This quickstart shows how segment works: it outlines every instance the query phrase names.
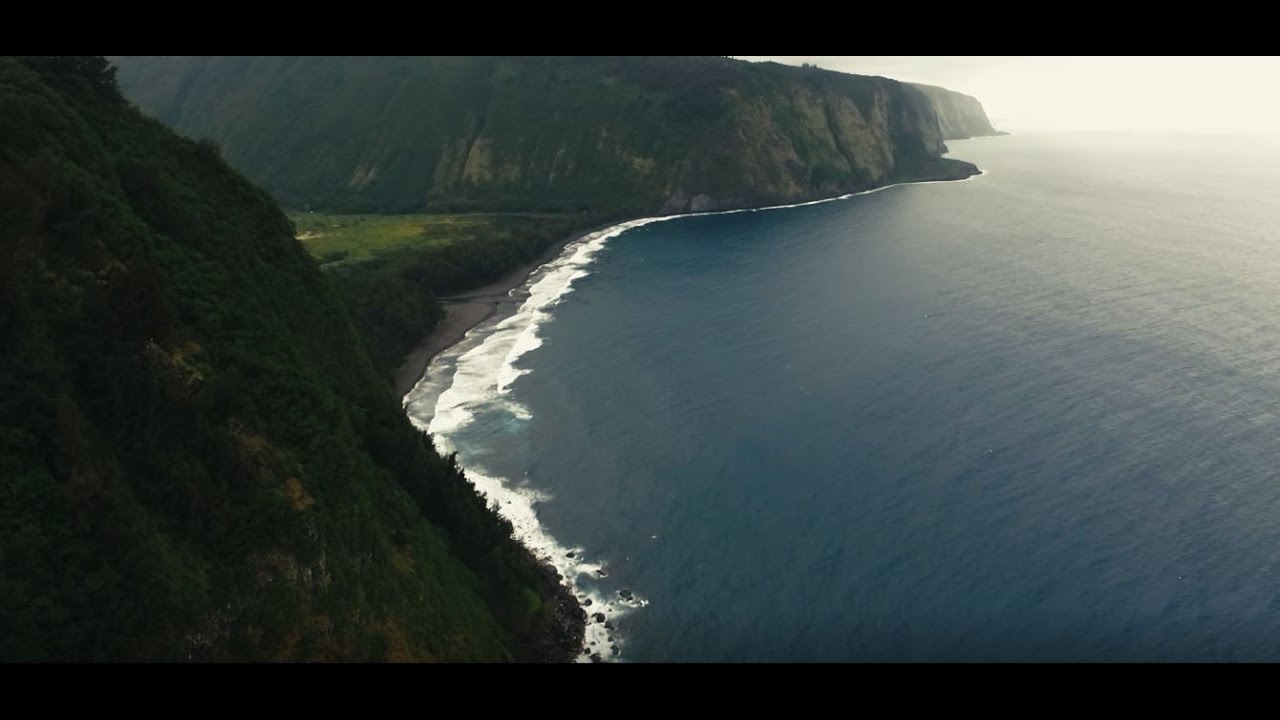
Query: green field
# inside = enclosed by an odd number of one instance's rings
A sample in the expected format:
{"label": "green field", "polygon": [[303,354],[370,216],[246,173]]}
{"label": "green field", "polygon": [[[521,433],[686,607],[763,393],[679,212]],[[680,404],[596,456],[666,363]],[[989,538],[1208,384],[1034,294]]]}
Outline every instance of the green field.
{"label": "green field", "polygon": [[359,263],[374,259],[391,251],[411,249],[428,250],[482,239],[499,241],[530,232],[557,231],[567,226],[575,218],[570,215],[530,213],[486,214],[407,214],[399,215],[341,214],[289,211],[288,215],[296,228],[298,237],[309,252],[325,266],[332,266]]}
{"label": "green field", "polygon": [[483,285],[536,258],[557,241],[601,221],[592,215],[527,213],[475,214],[338,214],[289,211],[297,238],[335,283],[378,371],[389,377],[407,353],[445,314],[437,298]]}

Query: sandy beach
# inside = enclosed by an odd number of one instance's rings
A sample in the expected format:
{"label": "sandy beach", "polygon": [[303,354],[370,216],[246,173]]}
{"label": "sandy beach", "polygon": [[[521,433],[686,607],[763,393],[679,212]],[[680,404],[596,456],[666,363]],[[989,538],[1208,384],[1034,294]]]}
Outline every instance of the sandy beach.
{"label": "sandy beach", "polygon": [[475,302],[445,303],[446,316],[406,357],[395,378],[395,388],[397,395],[402,396],[408,393],[422,376],[431,359],[440,352],[461,340],[469,330],[492,315],[496,311],[497,303]]}
{"label": "sandy beach", "polygon": [[493,316],[503,304],[514,302],[508,293],[524,284],[532,273],[544,264],[560,255],[566,246],[593,232],[616,225],[614,221],[581,231],[551,245],[540,256],[514,269],[496,281],[463,293],[440,298],[447,315],[405,358],[394,379],[395,392],[402,397],[410,391],[423,376],[432,358],[463,339],[468,331]]}
{"label": "sandy beach", "polygon": [[[469,330],[492,316],[501,305],[513,302],[510,291],[524,284],[532,272],[561,254],[566,246],[591,233],[618,225],[627,220],[614,220],[576,233],[552,245],[538,257],[514,269],[496,281],[466,292],[439,298],[446,309],[446,318],[406,356],[394,379],[395,390],[401,398],[410,391],[422,377],[434,356],[461,340]],[[975,173],[962,179],[922,180],[895,182],[865,190],[790,204],[688,213],[670,216],[716,215],[790,208],[829,202],[879,192],[899,185],[916,184],[927,184],[968,180],[984,174],[975,168]]]}

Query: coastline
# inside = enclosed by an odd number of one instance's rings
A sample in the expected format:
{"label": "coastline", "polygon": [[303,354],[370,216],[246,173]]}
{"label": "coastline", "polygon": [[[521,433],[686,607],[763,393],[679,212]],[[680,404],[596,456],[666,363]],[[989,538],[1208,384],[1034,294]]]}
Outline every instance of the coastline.
{"label": "coastline", "polygon": [[439,297],[447,315],[405,357],[395,374],[393,385],[397,396],[403,399],[422,378],[434,357],[461,341],[470,330],[492,317],[502,305],[516,302],[509,293],[525,284],[532,273],[562,254],[567,246],[590,234],[616,225],[624,220],[602,224],[579,231],[553,243],[540,255],[518,266],[494,281],[464,293]]}
{"label": "coastline", "polygon": [[903,185],[963,182],[986,173],[979,169],[975,173],[959,179],[911,180],[892,183],[867,190],[790,204],[624,218],[582,230],[552,244],[539,256],[515,268],[497,280],[469,291],[439,298],[446,311],[446,317],[422,339],[405,357],[395,375],[393,383],[396,394],[403,399],[425,375],[432,359],[462,340],[469,331],[494,316],[503,305],[516,303],[509,293],[526,284],[529,277],[542,266],[560,256],[567,246],[593,233],[638,220],[652,220],[785,209],[835,201],[870,194]]}
{"label": "coastline", "polygon": [[[942,180],[907,180],[857,192],[783,205],[649,216],[605,224],[552,244],[540,257],[510,272],[501,279],[469,292],[441,298],[447,305],[447,318],[422,341],[397,373],[396,384],[411,420],[424,432],[429,432],[443,454],[454,450],[451,430],[470,418],[472,403],[493,393],[493,386],[474,387],[478,376],[470,374],[461,396],[422,398],[418,389],[433,358],[464,338],[469,331],[503,311],[514,323],[499,323],[496,333],[485,337],[480,352],[497,340],[487,357],[502,359],[503,370],[511,370],[520,354],[537,346],[537,326],[550,319],[546,312],[569,287],[574,276],[609,239],[640,225],[693,216],[756,212],[816,205],[879,192],[899,185],[965,181],[983,173],[979,170],[968,177]],[[536,655],[547,661],[599,662],[618,659],[620,640],[614,633],[614,621],[649,602],[627,589],[603,593],[579,585],[577,577],[605,578],[607,561],[587,561],[585,548],[560,544],[538,521],[535,505],[542,499],[537,490],[513,485],[506,479],[463,467],[468,477],[484,497],[514,526],[518,540],[529,549],[529,558],[543,567],[544,592],[549,592],[553,629]],[[497,382],[498,392],[518,374],[499,371],[498,378],[479,382]],[[544,264],[549,270],[525,293],[517,293]],[[447,390],[446,394],[459,393],[456,376]],[[580,240],[587,241],[578,247],[570,247]],[[588,620],[587,605],[594,612]]]}

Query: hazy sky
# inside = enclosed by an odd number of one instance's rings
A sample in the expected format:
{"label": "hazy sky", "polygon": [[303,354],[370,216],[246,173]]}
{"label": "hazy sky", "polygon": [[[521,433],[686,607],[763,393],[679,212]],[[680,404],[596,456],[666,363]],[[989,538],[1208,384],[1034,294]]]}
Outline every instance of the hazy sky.
{"label": "hazy sky", "polygon": [[749,60],[771,60],[793,64],[808,62],[827,69],[889,77],[900,80],[939,85],[978,97],[996,127],[1013,131],[1044,129],[1083,129],[1280,132],[1280,94],[1274,90],[1280,77],[1280,57],[1180,57],[848,56],[742,56]]}

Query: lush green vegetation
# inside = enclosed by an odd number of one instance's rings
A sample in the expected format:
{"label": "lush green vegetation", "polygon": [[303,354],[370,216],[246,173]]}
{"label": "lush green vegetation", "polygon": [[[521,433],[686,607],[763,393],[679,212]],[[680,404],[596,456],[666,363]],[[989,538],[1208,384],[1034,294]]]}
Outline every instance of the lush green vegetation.
{"label": "lush green vegetation", "polygon": [[557,233],[579,221],[576,216],[530,213],[484,214],[404,214],[400,215],[346,214],[288,211],[287,215],[297,228],[298,237],[310,253],[325,267],[364,262],[397,250],[418,250],[443,251],[448,245],[483,242],[510,242],[525,234]]}
{"label": "lush green vegetation", "polygon": [[436,297],[477,287],[536,257],[557,241],[599,219],[597,215],[513,214],[479,214],[347,215],[294,211],[289,214],[304,245],[328,272],[343,296],[351,317],[378,372],[389,378],[398,368],[404,356],[443,318],[444,311]]}
{"label": "lush green vegetation", "polygon": [[448,458],[442,458],[410,424],[363,348],[331,279],[294,239],[295,228],[268,195],[224,164],[215,145],[180,138],[122,101],[102,57],[0,58],[0,297],[0,606],[0,660],[237,659],[528,659],[552,656],[558,646],[572,653],[575,630],[556,613],[564,598]]}
{"label": "lush green vegetation", "polygon": [[637,216],[664,210],[707,209],[794,201],[864,189],[943,166],[949,176],[974,169],[954,159],[935,162],[944,138],[932,104],[922,91],[889,79],[712,57],[116,57],[125,93],[147,112],[189,136],[213,138],[233,163],[291,207],[307,210],[392,213],[511,210],[576,213],[587,210]]}

